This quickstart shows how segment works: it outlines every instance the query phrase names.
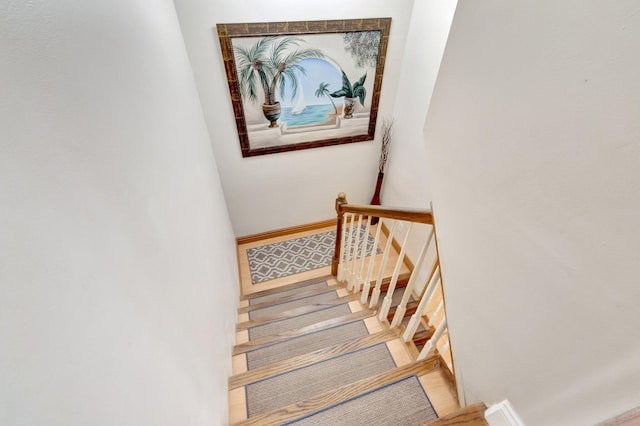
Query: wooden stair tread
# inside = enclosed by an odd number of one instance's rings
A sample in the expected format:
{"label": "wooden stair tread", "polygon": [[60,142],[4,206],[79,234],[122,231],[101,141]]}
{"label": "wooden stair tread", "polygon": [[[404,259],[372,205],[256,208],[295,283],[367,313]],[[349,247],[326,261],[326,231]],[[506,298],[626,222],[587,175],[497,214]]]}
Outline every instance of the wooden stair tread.
{"label": "wooden stair tread", "polygon": [[270,315],[252,320],[241,322],[236,325],[236,331],[246,330],[252,327],[265,324],[274,321],[290,318],[317,311],[321,309],[346,303],[357,300],[360,298],[358,294],[351,294],[341,297],[337,297],[334,299],[320,303],[315,303]]}
{"label": "wooden stair tread", "polygon": [[484,414],[486,407],[484,403],[477,403],[455,411],[432,422],[428,423],[422,426],[455,426],[459,425],[470,426],[489,426],[485,419]]}
{"label": "wooden stair tread", "polygon": [[258,425],[263,426],[276,425],[308,414],[323,408],[354,397],[412,375],[422,376],[439,367],[441,362],[439,356],[432,356],[422,361],[416,362],[395,369],[391,371],[355,382],[313,397],[305,401],[301,401],[276,410],[265,413],[234,424],[234,426],[247,425]]}
{"label": "wooden stair tread", "polygon": [[238,308],[238,314],[247,313],[252,311],[285,303],[312,296],[339,290],[347,287],[341,283],[336,285],[331,285],[326,287],[315,289],[305,291],[281,298],[248,306]]}
{"label": "wooden stair tread", "polygon": [[[408,283],[410,277],[410,273],[401,273],[398,278],[396,285],[396,289],[400,288],[404,288]],[[381,293],[387,292],[391,281],[391,277],[384,277],[380,289]],[[376,282],[377,281],[373,280],[370,285],[369,296],[371,295],[375,288]]]}
{"label": "wooden stair tread", "polygon": [[238,374],[229,378],[229,389],[233,389],[269,377],[335,357],[335,356],[348,353],[377,344],[399,338],[398,334],[393,330],[386,330],[381,332],[375,333],[350,342],[321,349],[310,353],[298,356],[264,367]]}
{"label": "wooden stair tread", "polygon": [[[405,317],[411,315],[415,313],[419,304],[418,302],[414,301],[409,301],[406,306]],[[397,306],[392,306],[389,310],[389,312],[387,316],[387,319],[390,323],[395,315],[395,314],[397,310]]]}
{"label": "wooden stair tread", "polygon": [[320,322],[298,329],[288,331],[278,334],[267,336],[244,343],[235,346],[232,355],[236,355],[250,351],[271,344],[318,331],[330,328],[339,325],[374,316],[375,312],[366,308],[364,310]]}
{"label": "wooden stair tread", "polygon": [[327,275],[323,276],[302,281],[298,281],[290,284],[283,285],[273,288],[242,295],[240,299],[243,300],[248,300],[259,297],[266,296],[293,289],[300,288],[316,283],[323,281],[335,280],[335,277],[332,275]]}
{"label": "wooden stair tread", "polygon": [[428,342],[435,332],[435,328],[432,326],[428,327],[430,328],[416,332],[413,338],[413,341],[416,346],[423,346]]}

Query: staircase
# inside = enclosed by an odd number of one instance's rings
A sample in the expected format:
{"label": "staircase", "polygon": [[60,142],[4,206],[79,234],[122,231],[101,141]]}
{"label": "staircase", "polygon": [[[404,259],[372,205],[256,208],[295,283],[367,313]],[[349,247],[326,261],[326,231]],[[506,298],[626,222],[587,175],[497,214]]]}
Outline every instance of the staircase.
{"label": "staircase", "polygon": [[[380,224],[376,230],[375,246],[385,245],[384,252],[370,257],[369,275],[363,276],[366,247],[362,250],[348,247],[374,232],[368,219],[365,230],[361,217],[341,218],[340,211],[334,270],[340,265],[337,277],[320,268],[314,276],[305,274],[282,285],[261,287],[265,290],[245,292],[238,314],[236,345],[233,350],[233,376],[229,378],[230,424],[235,425],[440,425],[485,425],[483,404],[459,409],[450,358],[444,360],[439,351],[449,354],[448,337],[444,336],[445,345],[437,346],[446,329],[446,319],[441,317],[436,328],[431,324],[442,308],[442,301],[436,309],[437,258],[428,283],[420,290],[415,289],[414,274],[402,274],[404,246],[395,251],[393,231],[386,230],[387,240],[380,238]],[[374,260],[379,272],[377,281],[370,278]],[[389,258],[395,259],[395,268],[385,268]],[[427,315],[427,306],[431,306],[432,321]],[[348,238],[341,237],[341,231],[348,233]],[[388,217],[385,212],[378,212],[381,217]]]}

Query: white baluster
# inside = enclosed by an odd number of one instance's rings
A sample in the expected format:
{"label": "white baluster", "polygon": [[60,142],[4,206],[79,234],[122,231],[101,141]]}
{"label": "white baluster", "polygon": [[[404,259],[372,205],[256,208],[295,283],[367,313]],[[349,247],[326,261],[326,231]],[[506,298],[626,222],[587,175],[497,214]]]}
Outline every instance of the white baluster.
{"label": "white baluster", "polygon": [[402,300],[396,309],[396,312],[391,324],[391,328],[397,327],[402,321],[406,312],[406,307],[411,296],[424,261],[433,236],[433,229],[431,231],[421,250],[416,263],[404,292]]}
{"label": "white baluster", "polygon": [[386,266],[391,249],[393,237],[399,221],[395,220],[390,231],[384,251],[382,260],[378,274],[378,276],[375,287],[370,300],[369,307],[372,308],[377,305],[378,301],[381,291],[381,287]]}
{"label": "white baluster", "polygon": [[343,217],[343,222],[341,240],[341,248],[338,269],[337,281],[341,282],[344,280],[345,262],[346,257],[345,254],[346,249],[347,229],[347,218],[350,214],[345,214]]}
{"label": "white baluster", "polygon": [[372,276],[375,263],[375,259],[377,255],[378,244],[381,231],[382,224],[382,220],[380,220],[377,225],[376,233],[374,239],[374,244],[372,250],[372,254],[370,257],[367,274],[364,280],[361,301],[363,305],[367,303],[368,298],[371,285],[371,276]]}
{"label": "white baluster", "polygon": [[401,248],[392,276],[390,283],[378,315],[378,319],[382,322],[386,321],[388,313],[390,309],[393,295],[404,259],[407,242],[414,223],[410,223],[404,237]]}
{"label": "white baluster", "polygon": [[[426,309],[431,303],[436,293],[438,286],[434,286],[434,287],[430,293],[427,296],[426,292],[424,296],[423,296],[426,300],[425,309],[425,313],[424,311],[423,315],[426,315]],[[438,267],[438,277],[440,277],[440,273],[439,266]]]}
{"label": "white baluster", "polygon": [[413,337],[416,331],[422,317],[432,296],[435,291],[440,275],[439,265],[435,271],[423,296],[421,299],[416,312],[412,316],[402,337],[405,342],[409,342]]}
{"label": "white baluster", "polygon": [[349,276],[351,273],[351,262],[353,261],[353,257],[352,253],[353,249],[353,231],[356,220],[356,214],[350,215],[351,221],[348,223],[352,223],[349,227],[349,236],[347,240],[347,259],[345,263],[344,277],[344,281],[349,285]]}
{"label": "white baluster", "polygon": [[444,306],[444,301],[445,300],[441,299],[438,305],[433,313],[430,317],[428,325],[431,326],[433,325],[438,315]]}
{"label": "white baluster", "polygon": [[418,361],[424,359],[433,353],[436,347],[437,342],[440,338],[445,330],[447,326],[447,321],[446,316],[438,327],[433,335],[425,345],[420,353],[417,358]]}
{"label": "white baluster", "polygon": [[358,215],[358,222],[356,230],[355,239],[355,244],[354,242],[352,253],[350,265],[348,290],[353,292],[356,284],[357,278],[356,273],[356,269],[358,262],[358,248],[360,244],[360,237],[362,221],[362,215]]}
{"label": "white baluster", "polygon": [[345,280],[349,289],[350,284],[351,280],[351,276],[353,272],[353,267],[355,252],[355,244],[354,244],[357,233],[356,224],[356,216],[354,213],[351,218],[350,236],[348,252],[347,251],[348,258],[347,263],[348,267],[346,271]]}
{"label": "white baluster", "polygon": [[[447,339],[443,345],[439,350],[440,354],[444,356],[449,349],[450,345],[450,342],[448,338]],[[445,362],[448,368],[451,372],[453,372],[453,368],[450,356],[446,356]],[[446,360],[448,359],[449,361]]]}
{"label": "white baluster", "polygon": [[[447,339],[440,349],[440,353],[443,354],[449,349],[450,343],[448,339]],[[447,365],[449,365],[448,362]]]}
{"label": "white baluster", "polygon": [[[353,292],[359,292],[363,281],[364,265],[365,265],[366,255],[368,249],[368,245],[370,233],[371,220],[371,216],[368,216],[366,226],[363,237],[362,249],[360,259],[360,266],[359,270],[357,274],[357,280],[354,287]],[[375,249],[373,254],[372,252],[372,256],[375,255]]]}

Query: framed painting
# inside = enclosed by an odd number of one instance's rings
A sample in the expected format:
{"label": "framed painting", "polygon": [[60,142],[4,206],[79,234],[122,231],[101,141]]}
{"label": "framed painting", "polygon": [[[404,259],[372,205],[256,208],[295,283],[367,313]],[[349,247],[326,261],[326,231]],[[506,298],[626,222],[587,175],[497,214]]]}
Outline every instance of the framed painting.
{"label": "framed painting", "polygon": [[243,157],[372,140],[374,138],[391,18],[288,22],[217,24],[217,28]]}

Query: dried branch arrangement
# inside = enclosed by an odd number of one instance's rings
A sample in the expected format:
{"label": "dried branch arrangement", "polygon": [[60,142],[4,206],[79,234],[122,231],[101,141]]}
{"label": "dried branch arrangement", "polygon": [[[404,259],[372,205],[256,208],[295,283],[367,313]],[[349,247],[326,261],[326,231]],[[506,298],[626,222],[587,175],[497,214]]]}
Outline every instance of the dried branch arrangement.
{"label": "dried branch arrangement", "polygon": [[385,166],[388,158],[388,152],[392,134],[393,134],[393,118],[384,118],[382,125],[382,137],[381,152],[379,162],[379,172],[384,173]]}

